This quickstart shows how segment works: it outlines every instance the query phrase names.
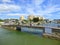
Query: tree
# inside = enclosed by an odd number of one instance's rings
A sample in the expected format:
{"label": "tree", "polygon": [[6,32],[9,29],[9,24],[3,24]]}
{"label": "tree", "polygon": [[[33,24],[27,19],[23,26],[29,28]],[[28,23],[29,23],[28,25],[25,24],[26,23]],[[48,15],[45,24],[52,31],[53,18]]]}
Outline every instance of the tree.
{"label": "tree", "polygon": [[15,19],[15,20],[17,24],[19,20],[17,19]]}
{"label": "tree", "polygon": [[0,22],[3,22],[5,20],[0,19]]}
{"label": "tree", "polygon": [[28,20],[23,20],[22,23],[24,24],[28,23]]}
{"label": "tree", "polygon": [[37,18],[36,16],[34,19],[33,17],[33,22],[38,22],[39,20],[38,16]]}
{"label": "tree", "polygon": [[33,14],[28,16],[28,20],[30,24],[30,27],[32,22],[32,21],[34,17]]}

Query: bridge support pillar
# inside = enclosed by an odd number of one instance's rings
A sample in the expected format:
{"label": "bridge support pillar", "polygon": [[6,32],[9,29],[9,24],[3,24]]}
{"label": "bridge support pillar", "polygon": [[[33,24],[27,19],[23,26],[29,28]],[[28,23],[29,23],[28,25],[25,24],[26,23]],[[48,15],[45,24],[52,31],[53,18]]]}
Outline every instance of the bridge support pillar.
{"label": "bridge support pillar", "polygon": [[48,27],[45,27],[45,31],[43,32],[48,33],[52,33],[52,29]]}

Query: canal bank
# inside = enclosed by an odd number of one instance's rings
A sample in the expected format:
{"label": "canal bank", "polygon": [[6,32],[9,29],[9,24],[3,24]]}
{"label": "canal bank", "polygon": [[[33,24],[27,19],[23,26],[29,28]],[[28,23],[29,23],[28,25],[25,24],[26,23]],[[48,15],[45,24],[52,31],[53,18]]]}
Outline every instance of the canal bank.
{"label": "canal bank", "polygon": [[60,45],[60,41],[56,40],[48,39],[49,38],[44,38],[36,35],[24,33],[22,32],[10,30],[6,29],[0,28],[0,45]]}

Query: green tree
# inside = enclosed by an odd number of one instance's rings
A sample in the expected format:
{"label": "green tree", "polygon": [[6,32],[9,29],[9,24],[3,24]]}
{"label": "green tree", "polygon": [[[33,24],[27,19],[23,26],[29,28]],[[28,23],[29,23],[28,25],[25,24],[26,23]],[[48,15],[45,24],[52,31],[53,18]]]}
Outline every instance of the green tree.
{"label": "green tree", "polygon": [[39,20],[39,18],[37,17],[35,18],[33,18],[33,22],[38,22]]}
{"label": "green tree", "polygon": [[3,22],[5,20],[0,19],[0,22]]}
{"label": "green tree", "polygon": [[23,20],[22,23],[24,24],[28,23],[28,20]]}

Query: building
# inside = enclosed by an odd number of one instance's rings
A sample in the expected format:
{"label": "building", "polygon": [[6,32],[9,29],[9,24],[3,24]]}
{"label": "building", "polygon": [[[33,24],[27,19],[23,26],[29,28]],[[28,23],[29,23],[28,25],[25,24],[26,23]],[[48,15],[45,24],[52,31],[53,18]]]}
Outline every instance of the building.
{"label": "building", "polygon": [[56,23],[60,23],[60,19],[54,19],[55,24]]}
{"label": "building", "polygon": [[5,22],[0,22],[0,25],[3,25],[4,23]]}
{"label": "building", "polygon": [[4,22],[3,26],[4,25],[17,25],[17,21],[18,23],[17,19],[5,19]]}

